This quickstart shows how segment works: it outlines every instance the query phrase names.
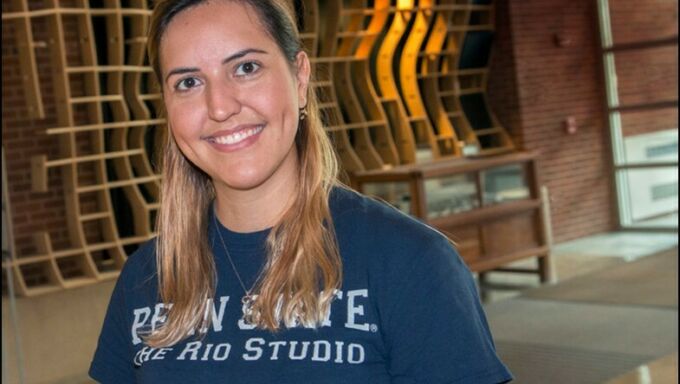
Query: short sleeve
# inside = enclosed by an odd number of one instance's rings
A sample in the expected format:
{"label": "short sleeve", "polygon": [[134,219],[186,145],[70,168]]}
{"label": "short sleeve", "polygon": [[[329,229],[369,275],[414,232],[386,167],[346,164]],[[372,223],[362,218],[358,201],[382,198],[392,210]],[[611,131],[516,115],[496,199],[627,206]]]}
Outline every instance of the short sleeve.
{"label": "short sleeve", "polygon": [[90,367],[89,374],[92,378],[103,384],[114,383],[135,383],[133,360],[131,354],[130,336],[125,315],[126,309],[125,297],[124,270],[117,282],[111,297],[104,321],[96,350]]}
{"label": "short sleeve", "polygon": [[470,272],[456,251],[444,237],[437,234],[435,241],[427,241],[420,244],[420,251],[404,257],[388,270],[395,288],[389,296],[384,319],[384,333],[389,349],[389,370],[395,384],[427,383],[471,383],[480,384],[503,383],[512,380],[512,375],[498,357],[486,319],[478,297],[476,286]]}

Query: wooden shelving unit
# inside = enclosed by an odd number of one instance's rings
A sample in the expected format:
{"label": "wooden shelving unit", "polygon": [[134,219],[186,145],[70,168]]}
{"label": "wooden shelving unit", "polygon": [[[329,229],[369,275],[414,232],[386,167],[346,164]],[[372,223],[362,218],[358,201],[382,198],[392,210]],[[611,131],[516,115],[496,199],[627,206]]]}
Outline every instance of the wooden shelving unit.
{"label": "wooden shelving unit", "polygon": [[[48,231],[33,233],[35,254],[18,256],[7,262],[14,272],[18,293],[27,296],[86,285],[116,277],[128,255],[129,249],[153,237],[153,217],[158,207],[159,177],[151,167],[147,136],[165,123],[157,117],[153,105],[161,100],[150,81],[151,69],[145,64],[146,34],[150,12],[146,1],[132,0],[122,9],[120,1],[107,0],[94,9],[87,0],[72,1],[67,7],[57,0],[46,1],[38,10],[26,0],[16,0],[15,12],[6,12],[1,16],[30,32],[32,23],[46,28],[51,39],[42,42],[26,41],[23,46],[28,48],[20,53],[27,63],[36,64],[31,50],[37,45],[48,49],[51,73],[45,77],[53,83],[57,125],[46,130],[59,150],[56,156],[39,155],[32,159],[32,182],[34,192],[48,192],[50,176],[56,175],[63,185],[69,240],[67,244],[55,244]],[[39,92],[30,92],[28,101],[33,105],[42,105]],[[20,33],[21,39],[31,39],[30,33]],[[77,55],[67,54],[74,49],[79,50]],[[36,81],[37,74],[27,80]]]}
{"label": "wooden shelving unit", "polygon": [[353,176],[352,185],[358,190],[386,201],[406,213],[419,218],[448,236],[455,242],[461,255],[472,271],[482,272],[502,268],[504,264],[527,258],[536,258],[539,266],[535,271],[545,283],[551,279],[549,236],[547,230],[545,203],[542,196],[536,162],[536,155],[529,153],[513,153],[490,157],[445,159],[425,164],[405,165],[388,170],[360,172]]}
{"label": "wooden shelving unit", "polygon": [[[23,73],[22,79],[31,118],[43,119],[47,110],[56,112],[56,123],[44,131],[57,149],[33,157],[31,164],[32,189],[36,192],[51,192],[56,180],[61,183],[68,241],[56,241],[49,228],[32,234],[34,253],[19,255],[2,263],[13,270],[18,293],[27,296],[94,283],[116,277],[128,255],[141,243],[154,236],[154,221],[159,205],[160,177],[153,168],[153,150],[165,130],[165,122],[159,115],[161,98],[145,56],[150,12],[149,0],[68,0],[11,0],[1,18],[13,27]],[[491,111],[486,100],[488,57],[494,25],[493,3],[486,0],[304,0],[301,39],[310,56],[315,76],[311,85],[318,93],[323,119],[346,172],[364,181],[398,175],[405,169],[420,169],[425,180],[447,158],[457,164],[484,164],[492,160],[460,159],[471,154],[504,153],[514,148],[508,136]],[[436,225],[469,234],[465,214],[450,219],[431,218]],[[49,62],[40,65],[49,68],[49,73],[38,73],[35,49],[49,51]],[[54,96],[43,99],[40,82],[50,81]],[[36,42],[33,31],[46,29],[48,38]],[[474,251],[465,251],[469,261],[483,267],[482,260],[473,261]],[[477,249],[494,250],[479,239]],[[425,198],[414,189],[413,199]],[[472,238],[461,241],[461,245],[472,244]]]}

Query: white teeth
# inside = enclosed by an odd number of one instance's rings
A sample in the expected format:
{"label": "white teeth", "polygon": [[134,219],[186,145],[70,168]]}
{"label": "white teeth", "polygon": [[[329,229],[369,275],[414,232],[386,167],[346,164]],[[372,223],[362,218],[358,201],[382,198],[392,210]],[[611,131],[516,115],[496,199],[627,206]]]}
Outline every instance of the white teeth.
{"label": "white teeth", "polygon": [[259,126],[240,131],[229,135],[214,137],[214,142],[221,144],[229,144],[229,145],[238,143],[262,131],[263,127],[264,126],[260,125]]}

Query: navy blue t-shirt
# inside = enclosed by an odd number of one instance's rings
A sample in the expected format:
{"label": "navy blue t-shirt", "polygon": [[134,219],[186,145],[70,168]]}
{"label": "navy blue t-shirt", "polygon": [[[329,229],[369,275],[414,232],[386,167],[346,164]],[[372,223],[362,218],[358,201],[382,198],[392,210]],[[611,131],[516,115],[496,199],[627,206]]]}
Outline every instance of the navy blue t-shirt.
{"label": "navy blue t-shirt", "polygon": [[274,333],[256,329],[241,320],[243,290],[231,267],[215,230],[221,231],[235,265],[248,288],[254,283],[265,259],[264,246],[269,230],[249,234],[235,233],[220,225],[209,229],[218,277],[210,325],[200,337],[192,337],[167,348],[149,348],[141,337],[163,321],[164,304],[159,303],[153,241],[146,243],[129,258],[114,289],[90,371],[90,376],[103,383],[325,383],[395,383],[472,383],[479,384],[508,382],[512,377],[497,355],[471,274],[447,239],[436,231],[384,204],[337,187],[332,193],[330,204],[343,264],[343,280],[326,321],[317,329],[294,327]]}

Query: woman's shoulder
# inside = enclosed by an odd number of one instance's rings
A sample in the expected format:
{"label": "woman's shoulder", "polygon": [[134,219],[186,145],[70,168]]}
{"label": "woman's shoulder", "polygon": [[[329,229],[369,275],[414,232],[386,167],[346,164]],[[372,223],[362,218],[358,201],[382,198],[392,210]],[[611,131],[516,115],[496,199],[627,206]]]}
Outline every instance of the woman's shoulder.
{"label": "woman's shoulder", "polygon": [[133,253],[129,255],[125,265],[129,268],[143,268],[148,267],[149,264],[153,264],[155,260],[155,254],[156,250],[157,238],[153,236],[153,238],[141,243],[138,247]]}
{"label": "woman's shoulder", "polygon": [[156,262],[155,258],[156,248],[156,239],[155,237],[141,244],[134,252],[129,255],[120,273],[119,279],[125,287],[131,290],[138,289],[141,285],[145,285],[150,281],[155,281],[156,273]]}
{"label": "woman's shoulder", "polygon": [[340,250],[348,270],[355,270],[361,266],[367,266],[373,282],[378,285],[383,285],[384,294],[390,296],[389,290],[405,276],[409,276],[419,282],[425,287],[435,286],[451,280],[460,284],[469,280],[469,271],[452,242],[441,232],[383,202],[349,190],[336,191],[332,205],[334,224]]}
{"label": "woman's shoulder", "polygon": [[372,243],[379,243],[383,246],[410,247],[421,247],[426,244],[430,245],[439,244],[449,246],[450,242],[445,236],[425,223],[398,210],[386,202],[369,197],[348,188],[337,187],[331,195],[331,209],[336,230],[348,230],[354,233],[355,240],[357,235],[370,238]]}

